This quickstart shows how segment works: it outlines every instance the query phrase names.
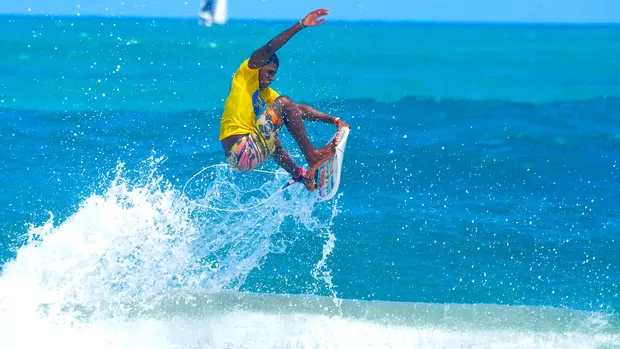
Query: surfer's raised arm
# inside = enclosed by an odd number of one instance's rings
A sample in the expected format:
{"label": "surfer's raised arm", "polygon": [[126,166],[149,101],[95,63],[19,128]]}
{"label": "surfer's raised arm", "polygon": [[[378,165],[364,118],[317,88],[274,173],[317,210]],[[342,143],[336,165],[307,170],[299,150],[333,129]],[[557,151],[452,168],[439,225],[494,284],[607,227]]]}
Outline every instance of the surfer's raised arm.
{"label": "surfer's raised arm", "polygon": [[291,38],[305,27],[312,27],[320,24],[324,22],[325,18],[318,18],[329,15],[328,9],[323,8],[312,11],[301,20],[291,27],[279,34],[262,47],[253,52],[249,60],[248,65],[251,69],[256,69],[262,67],[271,57],[279,49]]}

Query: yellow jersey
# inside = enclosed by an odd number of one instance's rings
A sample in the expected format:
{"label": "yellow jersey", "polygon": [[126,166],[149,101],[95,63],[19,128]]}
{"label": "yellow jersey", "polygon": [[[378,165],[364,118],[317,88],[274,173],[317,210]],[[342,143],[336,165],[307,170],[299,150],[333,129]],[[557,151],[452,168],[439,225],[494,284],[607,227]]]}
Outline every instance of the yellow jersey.
{"label": "yellow jersey", "polygon": [[233,76],[231,87],[225,102],[224,111],[221,119],[219,140],[222,140],[230,136],[235,135],[249,134],[254,131],[256,120],[265,106],[273,102],[279,95],[277,92],[269,87],[263,90],[259,90],[259,68],[253,69],[248,66],[249,59],[246,59],[240,66]]}

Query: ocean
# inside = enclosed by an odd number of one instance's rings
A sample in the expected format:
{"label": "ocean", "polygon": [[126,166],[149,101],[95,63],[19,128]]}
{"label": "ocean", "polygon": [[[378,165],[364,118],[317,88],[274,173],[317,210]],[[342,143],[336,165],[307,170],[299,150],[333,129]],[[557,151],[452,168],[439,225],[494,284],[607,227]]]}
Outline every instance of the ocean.
{"label": "ocean", "polygon": [[[218,138],[220,117],[234,71],[255,50],[292,23],[281,21],[232,21],[223,26],[199,27],[196,20],[180,19],[3,16],[0,21],[0,147],[0,348],[182,349],[227,348],[620,348],[620,25],[497,24],[327,21],[324,25],[302,31],[278,52],[281,62],[274,88],[281,94],[346,120],[351,126],[338,196],[323,202],[299,185],[279,190],[288,179],[271,159],[259,168],[264,172],[241,174],[228,171]],[[307,123],[312,143],[323,145],[334,135],[334,125]],[[295,160],[303,164],[303,157],[285,129],[280,138]]]}

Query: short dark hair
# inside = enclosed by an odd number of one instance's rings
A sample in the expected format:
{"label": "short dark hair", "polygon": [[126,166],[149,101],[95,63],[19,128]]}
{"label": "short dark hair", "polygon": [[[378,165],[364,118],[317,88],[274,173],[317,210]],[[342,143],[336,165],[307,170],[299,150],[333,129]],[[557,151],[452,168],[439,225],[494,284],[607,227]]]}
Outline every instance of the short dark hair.
{"label": "short dark hair", "polygon": [[277,65],[279,68],[279,60],[278,56],[275,53],[271,55],[271,57],[262,65],[267,65],[271,63],[273,63]]}

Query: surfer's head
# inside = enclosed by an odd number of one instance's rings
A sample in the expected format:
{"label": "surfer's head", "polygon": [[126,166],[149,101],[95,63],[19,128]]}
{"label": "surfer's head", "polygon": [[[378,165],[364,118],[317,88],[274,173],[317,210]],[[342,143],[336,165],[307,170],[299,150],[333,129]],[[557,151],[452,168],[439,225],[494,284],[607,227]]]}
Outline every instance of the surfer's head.
{"label": "surfer's head", "polygon": [[279,67],[279,60],[278,56],[274,53],[262,66],[259,71],[259,89],[264,89],[268,87],[275,78],[275,74],[276,74]]}

